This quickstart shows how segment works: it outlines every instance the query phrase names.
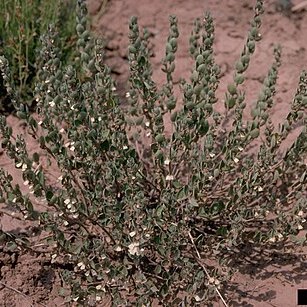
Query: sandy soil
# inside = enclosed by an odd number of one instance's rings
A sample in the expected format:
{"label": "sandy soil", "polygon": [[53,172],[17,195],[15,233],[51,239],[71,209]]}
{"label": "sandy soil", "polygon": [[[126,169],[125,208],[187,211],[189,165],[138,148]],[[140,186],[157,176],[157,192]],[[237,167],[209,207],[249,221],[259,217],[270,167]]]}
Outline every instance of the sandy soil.
{"label": "sandy soil", "polygon": [[[106,59],[112,69],[123,105],[125,101],[126,83],[128,76],[127,52],[128,40],[128,21],[131,15],[138,15],[140,25],[147,27],[152,34],[151,38],[153,55],[152,60],[155,80],[161,85],[165,77],[161,71],[161,60],[164,54],[164,47],[168,32],[168,14],[176,14],[179,21],[180,38],[176,64],[175,81],[182,77],[188,78],[192,63],[188,55],[188,40],[195,17],[202,17],[204,11],[210,11],[214,17],[216,30],[215,47],[216,62],[222,67],[223,75],[219,89],[219,98],[222,102],[224,92],[233,75],[233,67],[241,52],[252,15],[253,0],[229,0],[225,1],[211,0],[125,0],[109,0],[102,15],[101,6],[102,0],[89,0],[89,10],[94,19],[93,26],[96,33],[105,37],[107,41]],[[294,12],[286,5],[288,1],[282,0],[277,1],[267,0],[262,29],[263,38],[257,47],[247,74],[246,91],[247,102],[251,104],[256,98],[267,71],[273,59],[272,55],[274,44],[281,44],[283,51],[275,105],[272,110],[272,117],[275,124],[280,123],[287,113],[298,82],[300,71],[307,68],[307,10],[299,9]],[[286,252],[273,252],[266,256],[256,253],[249,255],[249,249],[242,250],[242,261],[238,258],[237,271],[225,294],[230,306],[296,306],[296,292],[298,288],[307,288],[307,247],[289,247]],[[64,302],[56,292],[61,283],[56,265],[51,264],[49,255],[26,254],[4,250],[0,244],[0,306],[59,306]],[[14,219],[3,213],[0,217],[2,230],[11,231],[18,234],[22,233],[34,240],[39,241],[36,225]],[[11,171],[18,182],[18,172],[4,155],[0,155],[0,166]],[[15,118],[9,117],[9,122],[14,126],[16,133],[22,132],[23,128]],[[12,214],[4,205],[0,205],[0,210]],[[298,5],[304,1],[292,1],[294,5]],[[107,306],[107,302],[103,302],[99,306]],[[218,301],[215,306],[224,306]]]}

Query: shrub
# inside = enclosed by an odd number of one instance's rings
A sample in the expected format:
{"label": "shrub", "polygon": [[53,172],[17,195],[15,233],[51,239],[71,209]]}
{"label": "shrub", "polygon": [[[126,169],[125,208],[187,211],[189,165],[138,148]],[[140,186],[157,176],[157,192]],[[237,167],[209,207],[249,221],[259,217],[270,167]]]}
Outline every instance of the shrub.
{"label": "shrub", "polygon": [[[11,78],[10,83],[15,83],[15,95],[20,97],[21,100],[31,105],[33,100],[33,87],[39,63],[37,52],[41,45],[40,36],[47,31],[49,24],[54,24],[61,29],[60,38],[62,42],[60,46],[64,62],[69,61],[72,56],[74,48],[74,18],[74,1],[68,0],[67,1],[59,0],[50,1],[46,0],[20,0],[12,1],[0,0],[0,55],[4,55],[10,63]],[[0,78],[0,87],[1,91],[0,102],[0,112],[7,111],[11,112],[14,109],[13,102],[5,90],[2,78]]]}
{"label": "shrub", "polygon": [[[111,296],[114,307],[133,303],[137,306],[147,305],[156,300],[165,306],[180,304],[187,306],[202,305],[217,295],[223,300],[222,293],[232,273],[233,256],[245,245],[257,246],[262,249],[275,247],[302,230],[306,211],[306,173],[307,133],[306,118],[307,96],[307,72],[303,70],[288,116],[280,127],[275,127],[270,118],[270,109],[273,105],[281,56],[279,47],[274,50],[274,61],[267,74],[257,100],[253,105],[251,120],[243,119],[243,112],[250,102],[246,101],[244,89],[245,74],[260,37],[261,16],[263,12],[263,1],[257,0],[251,25],[243,50],[235,66],[234,77],[225,94],[225,115],[217,112],[215,108],[220,72],[213,55],[214,27],[212,17],[207,12],[203,21],[197,18],[190,39],[190,53],[194,61],[190,80],[182,80],[180,102],[174,93],[173,75],[179,34],[176,16],[170,16],[170,28],[163,65],[167,80],[160,90],[153,80],[148,48],[148,31],[141,33],[135,16],[130,19],[129,45],[130,89],[127,95],[129,106],[125,112],[121,107],[110,73],[110,69],[103,61],[103,46],[101,41],[92,39],[87,29],[85,2],[79,1],[76,27],[78,36],[79,63],[76,67],[63,65],[59,59],[59,50],[52,30],[44,37],[41,56],[44,60],[35,89],[37,104],[37,114],[30,114],[25,106],[20,107],[17,114],[27,125],[28,132],[37,140],[44,154],[30,153],[22,136],[14,137],[4,117],[1,118],[2,145],[17,168],[21,168],[24,182],[29,188],[29,194],[22,193],[20,187],[12,182],[12,176],[2,169],[0,176],[2,200],[17,208],[26,219],[39,221],[40,227],[52,236],[48,238],[49,250],[53,262],[65,262],[67,269],[61,272],[61,277],[70,288],[69,300],[92,306],[106,295]],[[301,124],[300,133],[291,146],[282,153],[281,146],[297,124]],[[57,182],[50,180],[45,165],[46,158],[62,173]],[[10,247],[33,249],[30,243],[9,239]],[[1,57],[3,80],[9,80],[6,60]],[[172,132],[167,134],[165,128],[167,117],[172,122]],[[141,153],[140,144],[151,153],[145,160]],[[139,138],[145,133],[149,146]],[[39,203],[45,203],[49,209],[38,208]],[[225,130],[225,124],[230,121],[230,125]]]}

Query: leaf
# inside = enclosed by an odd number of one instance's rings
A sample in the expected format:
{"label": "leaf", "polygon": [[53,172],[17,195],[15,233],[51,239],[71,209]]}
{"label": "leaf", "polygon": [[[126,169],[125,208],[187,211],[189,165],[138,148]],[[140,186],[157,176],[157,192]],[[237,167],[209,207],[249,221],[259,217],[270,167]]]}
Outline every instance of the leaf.
{"label": "leaf", "polygon": [[157,217],[161,217],[162,215],[163,210],[165,209],[165,205],[163,205],[159,206],[156,210],[156,213]]}
{"label": "leaf", "polygon": [[17,117],[19,117],[21,119],[26,119],[27,118],[27,114],[26,113],[21,111],[17,111]]}
{"label": "leaf", "polygon": [[237,93],[237,89],[235,85],[233,84],[229,84],[227,88],[228,92],[232,95],[235,95]]}
{"label": "leaf", "polygon": [[255,139],[256,138],[259,136],[260,132],[258,128],[254,128],[256,129],[253,129],[250,133],[251,138]]}
{"label": "leaf", "polygon": [[226,236],[228,232],[227,228],[223,226],[221,227],[220,227],[217,229],[216,234],[222,236]]}
{"label": "leaf", "polygon": [[209,130],[209,124],[208,120],[204,119],[203,118],[200,122],[199,132],[201,136],[204,136]]}
{"label": "leaf", "polygon": [[182,185],[181,184],[178,180],[174,180],[173,182],[172,180],[172,186],[173,184],[174,188],[178,189],[181,188]]}
{"label": "leaf", "polygon": [[110,144],[109,140],[107,140],[103,141],[100,145],[100,148],[104,151],[108,151],[110,148]]}
{"label": "leaf", "polygon": [[307,171],[305,171],[300,178],[300,183],[304,183],[307,177],[306,174],[307,176]]}
{"label": "leaf", "polygon": [[214,214],[215,214],[219,213],[225,209],[225,204],[224,206],[223,202],[219,201],[221,202],[218,202],[214,203],[211,207],[211,213]]}
{"label": "leaf", "polygon": [[44,137],[42,135],[39,139],[40,146],[43,148],[45,146],[45,142],[46,142]]}
{"label": "leaf", "polygon": [[232,109],[235,105],[236,103],[236,99],[232,97],[231,97],[227,99],[226,102],[226,106],[228,109]]}
{"label": "leaf", "polygon": [[7,247],[9,251],[15,251],[18,247],[16,243],[12,241],[11,241],[7,243],[6,247]]}
{"label": "leaf", "polygon": [[162,269],[160,265],[157,265],[155,268],[154,272],[156,273],[154,274],[158,274],[157,275],[161,273]]}
{"label": "leaf", "polygon": [[142,56],[138,59],[138,63],[140,66],[144,66],[146,63],[146,58],[143,56]]}
{"label": "leaf", "polygon": [[46,197],[47,201],[50,201],[51,200],[53,196],[53,192],[50,190],[49,189],[46,193]]}
{"label": "leaf", "polygon": [[34,152],[32,157],[34,162],[38,163],[39,161],[39,154],[36,152]]}

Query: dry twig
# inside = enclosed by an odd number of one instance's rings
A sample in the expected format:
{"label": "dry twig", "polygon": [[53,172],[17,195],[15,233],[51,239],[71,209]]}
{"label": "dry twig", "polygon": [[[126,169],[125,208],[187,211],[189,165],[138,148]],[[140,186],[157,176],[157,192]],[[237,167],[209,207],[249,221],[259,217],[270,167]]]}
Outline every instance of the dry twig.
{"label": "dry twig", "polygon": [[[1,285],[6,288],[12,291],[21,295],[26,298],[30,301],[33,302],[32,298],[18,290],[18,289],[12,287],[0,281],[0,285]],[[47,305],[43,304],[38,302],[38,304],[42,306],[47,307]],[[34,306],[31,302],[31,307],[35,307]]]}
{"label": "dry twig", "polygon": [[296,5],[291,8],[292,13],[293,12],[296,12],[305,8],[307,8],[307,1],[305,1],[307,0],[303,1]]}
{"label": "dry twig", "polygon": [[[206,275],[209,280],[211,279],[211,277],[205,266],[201,262],[201,257],[199,252],[194,242],[194,240],[190,232],[190,230],[188,233],[191,241],[195,249],[197,256],[198,259],[197,260],[198,264],[202,267]],[[219,290],[216,286],[215,284],[214,286],[215,290],[223,303],[225,307],[229,307]]]}

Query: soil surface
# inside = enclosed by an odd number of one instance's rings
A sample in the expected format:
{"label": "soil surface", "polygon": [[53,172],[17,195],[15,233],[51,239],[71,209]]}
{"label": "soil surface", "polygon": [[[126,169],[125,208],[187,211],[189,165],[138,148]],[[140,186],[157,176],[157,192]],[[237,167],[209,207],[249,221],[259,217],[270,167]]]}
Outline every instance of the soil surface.
{"label": "soil surface", "polygon": [[[152,62],[155,81],[161,85],[166,78],[161,70],[161,61],[165,51],[164,47],[168,34],[168,16],[173,13],[178,17],[180,37],[176,63],[175,81],[182,77],[189,78],[192,63],[188,51],[188,42],[195,17],[202,17],[205,11],[211,12],[215,22],[215,42],[214,46],[216,61],[222,68],[223,76],[220,83],[218,94],[221,105],[227,85],[233,78],[233,67],[242,50],[253,13],[253,0],[229,0],[225,1],[211,0],[125,0],[109,0],[105,7],[102,0],[89,0],[89,11],[93,18],[93,28],[96,33],[106,39],[106,60],[111,67],[123,106],[125,102],[126,84],[129,72],[127,57],[129,18],[133,15],[138,16],[140,27],[147,27],[151,34]],[[282,45],[282,62],[279,75],[277,93],[272,113],[274,124],[280,123],[287,114],[298,83],[300,73],[302,69],[307,69],[307,8],[306,1],[268,0],[261,30],[262,39],[257,46],[247,74],[247,81],[245,85],[247,103],[251,105],[257,97],[263,80],[273,60],[273,49],[275,44]],[[273,252],[265,256],[256,253],[250,254],[248,247],[241,251],[243,261],[238,260],[238,271],[223,294],[230,306],[296,306],[296,293],[299,288],[307,288],[307,248],[303,246],[289,247],[286,252]],[[47,253],[42,255],[8,251],[3,249],[0,243],[0,306],[20,307],[35,306],[64,306],[63,300],[57,293],[61,283],[57,266],[51,263],[51,255]],[[37,249],[41,248],[40,239],[45,235],[37,232],[37,224],[11,218],[16,213],[4,205],[0,204],[0,219],[2,229],[14,234],[23,235],[37,243]],[[23,186],[19,172],[5,154],[0,155],[0,166],[11,172],[16,182]],[[14,128],[15,133],[23,133],[24,128],[16,118],[9,116],[8,121]],[[28,144],[31,151],[38,147],[29,139]],[[104,301],[98,306],[108,306],[108,302]],[[50,176],[56,177],[55,172],[50,169]],[[215,302],[214,306],[223,306],[222,302]],[[288,139],[288,145],[293,139],[295,135]]]}

